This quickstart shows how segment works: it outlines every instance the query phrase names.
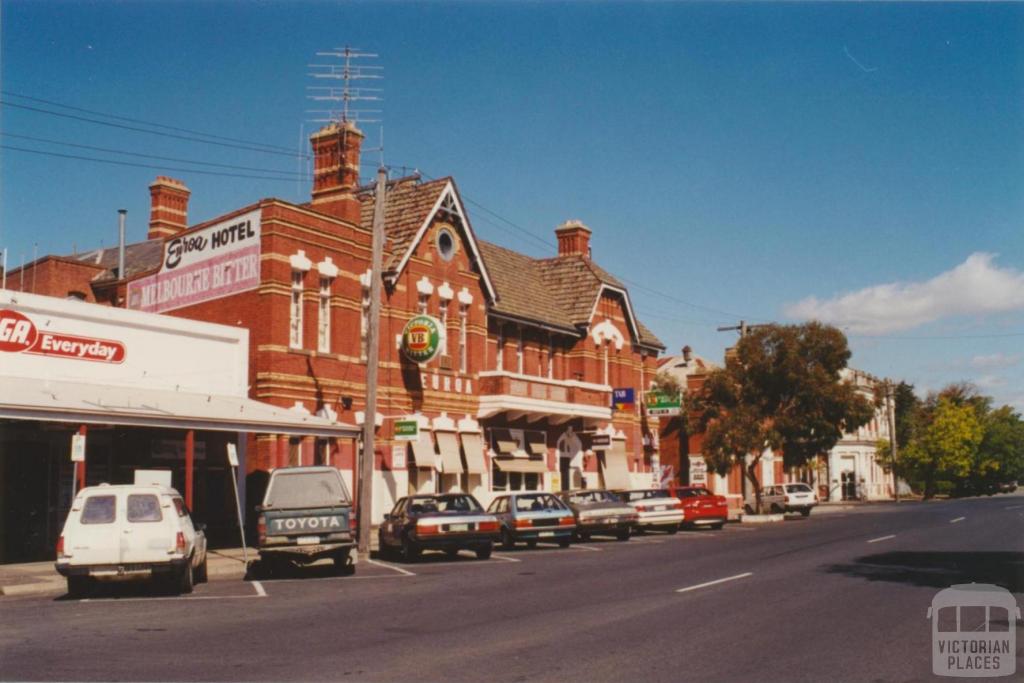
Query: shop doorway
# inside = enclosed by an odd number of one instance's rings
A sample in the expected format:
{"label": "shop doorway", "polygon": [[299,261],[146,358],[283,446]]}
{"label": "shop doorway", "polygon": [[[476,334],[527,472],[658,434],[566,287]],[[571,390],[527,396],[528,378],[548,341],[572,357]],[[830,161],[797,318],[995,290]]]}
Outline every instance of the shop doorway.
{"label": "shop doorway", "polygon": [[843,471],[841,474],[841,484],[842,498],[844,501],[855,500],[857,497],[856,475],[854,471]]}
{"label": "shop doorway", "polygon": [[557,442],[558,457],[561,485],[561,490],[569,490],[583,488],[582,463],[582,443],[570,425]]}

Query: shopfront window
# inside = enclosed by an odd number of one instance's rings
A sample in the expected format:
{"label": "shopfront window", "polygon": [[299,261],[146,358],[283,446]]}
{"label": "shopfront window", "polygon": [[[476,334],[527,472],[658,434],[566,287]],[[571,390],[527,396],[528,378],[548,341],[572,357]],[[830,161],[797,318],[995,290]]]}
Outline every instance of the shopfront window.
{"label": "shopfront window", "polygon": [[302,343],[303,309],[302,304],[303,282],[303,272],[299,271],[292,271],[292,278],[291,299],[290,310],[290,329],[289,344],[291,348],[302,348]]}

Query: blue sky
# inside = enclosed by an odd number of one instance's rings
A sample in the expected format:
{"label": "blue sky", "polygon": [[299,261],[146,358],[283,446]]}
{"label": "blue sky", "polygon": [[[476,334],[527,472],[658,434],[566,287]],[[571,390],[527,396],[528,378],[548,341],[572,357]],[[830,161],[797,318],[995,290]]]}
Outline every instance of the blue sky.
{"label": "blue sky", "polygon": [[[294,176],[301,167],[294,155],[262,153],[144,133],[33,111],[28,107],[112,122],[106,117],[26,99],[32,97],[68,106],[293,150],[315,127],[305,93],[315,52],[348,43],[378,53],[384,70],[385,161],[457,178],[478,236],[540,257],[554,252],[553,227],[575,217],[591,226],[597,262],[630,282],[636,309],[673,351],[686,344],[715,361],[735,335],[714,330],[724,324],[824,318],[849,332],[855,367],[912,382],[923,392],[957,380],[975,381],[999,402],[1024,405],[1024,6],[987,3],[837,4],[558,3],[32,2],[0,3],[3,106],[0,115],[0,242],[13,266],[34,253],[63,253],[116,242],[117,208],[128,208],[130,240],[145,238],[149,184],[158,173],[181,178],[191,187],[190,221],[202,221],[261,197],[308,199],[309,182],[202,175],[197,170],[256,176]],[[69,147],[43,140],[257,169],[242,171]],[[13,147],[157,166],[139,168],[33,154]],[[368,146],[378,145],[377,127],[367,124]],[[378,156],[365,154],[367,177]]]}

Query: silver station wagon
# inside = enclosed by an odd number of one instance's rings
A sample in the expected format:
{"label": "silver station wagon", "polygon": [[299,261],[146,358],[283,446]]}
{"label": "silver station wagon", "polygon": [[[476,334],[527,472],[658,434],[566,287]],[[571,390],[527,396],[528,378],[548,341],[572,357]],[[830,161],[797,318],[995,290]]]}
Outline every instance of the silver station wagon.
{"label": "silver station wagon", "polygon": [[539,541],[556,543],[562,548],[568,547],[576,527],[574,514],[567,505],[550,493],[533,492],[502,495],[494,499],[487,511],[496,516],[501,524],[500,537],[503,548],[510,549],[518,542],[525,542],[529,548],[535,547]]}

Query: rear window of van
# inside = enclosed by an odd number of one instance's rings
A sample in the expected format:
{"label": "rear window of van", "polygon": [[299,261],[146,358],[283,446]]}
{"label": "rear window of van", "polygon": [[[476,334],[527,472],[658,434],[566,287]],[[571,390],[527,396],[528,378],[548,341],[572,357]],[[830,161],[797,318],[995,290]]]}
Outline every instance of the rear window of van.
{"label": "rear window of van", "polygon": [[127,496],[127,517],[129,522],[158,522],[162,520],[162,515],[159,501],[157,496],[152,494],[132,494]]}
{"label": "rear window of van", "polygon": [[112,495],[101,495],[99,496],[92,496],[86,499],[82,512],[80,520],[81,524],[104,524],[114,522],[116,514],[116,497]]}

